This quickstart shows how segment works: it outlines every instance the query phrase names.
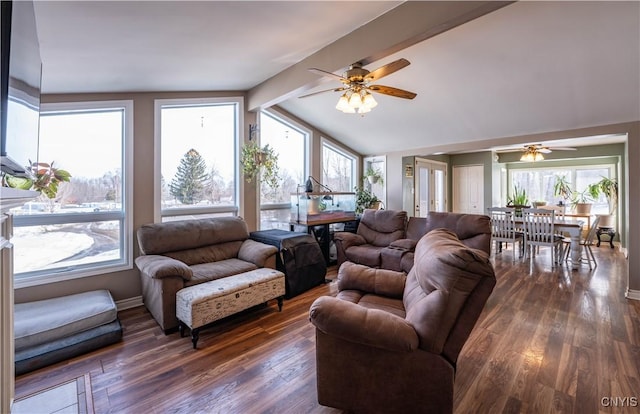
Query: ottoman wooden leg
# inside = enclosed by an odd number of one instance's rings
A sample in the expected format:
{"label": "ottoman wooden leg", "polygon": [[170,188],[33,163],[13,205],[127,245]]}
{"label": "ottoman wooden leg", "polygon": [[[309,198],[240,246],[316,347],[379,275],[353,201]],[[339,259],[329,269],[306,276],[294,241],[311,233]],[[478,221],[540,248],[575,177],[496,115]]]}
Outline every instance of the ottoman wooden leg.
{"label": "ottoman wooden leg", "polygon": [[184,337],[185,333],[185,324],[181,321],[179,321],[178,328],[179,333],[181,338]]}
{"label": "ottoman wooden leg", "polygon": [[278,308],[280,312],[282,311],[283,303],[283,298],[282,296],[277,298]]}
{"label": "ottoman wooden leg", "polygon": [[192,341],[193,345],[193,349],[195,349],[197,348],[197,344],[199,337],[199,333],[200,329],[198,328],[194,328],[196,329],[192,329],[191,334]]}

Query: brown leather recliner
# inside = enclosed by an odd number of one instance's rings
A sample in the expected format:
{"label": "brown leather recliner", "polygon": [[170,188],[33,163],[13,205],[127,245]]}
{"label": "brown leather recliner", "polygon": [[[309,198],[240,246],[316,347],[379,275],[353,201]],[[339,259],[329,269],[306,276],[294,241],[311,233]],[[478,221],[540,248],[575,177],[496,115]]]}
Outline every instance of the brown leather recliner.
{"label": "brown leather recliner", "polygon": [[493,268],[486,253],[466,246],[451,232],[445,229],[438,229],[429,233],[418,242],[415,252],[415,264],[409,274],[382,269],[374,269],[347,262],[339,269],[338,297],[320,297],[311,305],[310,318],[316,329],[317,392],[319,404],[359,413],[451,413],[453,408],[453,393],[455,369],[459,353],[470,334],[496,282]]}
{"label": "brown leather recliner", "polygon": [[363,214],[356,233],[340,232],[335,233],[334,240],[336,246],[338,267],[346,260],[371,267],[381,267],[381,251],[394,241],[405,238],[405,232],[407,221],[407,212],[398,210],[380,210],[366,209]]}
{"label": "brown leather recliner", "polygon": [[460,240],[466,246],[481,250],[490,255],[491,251],[491,232],[490,217],[485,215],[442,212],[429,212],[426,217],[410,217],[408,221],[405,239],[396,240],[381,252],[381,260],[382,268],[408,273],[412,268],[414,261],[414,250],[418,240],[433,229],[444,228],[453,232]]}

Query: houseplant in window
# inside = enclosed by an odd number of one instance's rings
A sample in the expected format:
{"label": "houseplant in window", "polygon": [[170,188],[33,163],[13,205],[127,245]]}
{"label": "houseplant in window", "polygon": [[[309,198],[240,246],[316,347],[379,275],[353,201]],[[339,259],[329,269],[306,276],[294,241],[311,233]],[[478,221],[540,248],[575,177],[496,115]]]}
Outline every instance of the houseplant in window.
{"label": "houseplant in window", "polygon": [[617,210],[618,198],[618,184],[617,180],[606,177],[602,177],[602,179],[597,183],[599,190],[607,199],[609,207],[609,214],[601,214],[600,217],[599,226],[604,227],[614,227],[614,216]]}
{"label": "houseplant in window", "polygon": [[15,177],[5,173],[3,180],[3,185],[14,188],[37,191],[49,199],[55,199],[61,182],[69,182],[71,178],[71,174],[67,171],[54,166],[54,162],[48,163],[32,163],[30,160],[30,166],[29,177]]}
{"label": "houseplant in window", "polygon": [[516,215],[522,215],[522,208],[529,208],[529,202],[528,197],[524,188],[520,188],[517,184],[516,186],[515,184],[513,193],[508,197],[507,202],[507,206],[515,208]]}
{"label": "houseplant in window", "polygon": [[575,193],[573,198],[572,205],[577,215],[578,214],[590,214],[593,201],[598,199],[600,194],[599,187],[597,183],[593,183],[588,185],[582,191]]}
{"label": "houseplant in window", "polygon": [[254,139],[242,147],[241,156],[241,160],[242,170],[246,181],[250,183],[256,181],[262,182],[274,189],[279,186],[279,177],[278,154],[268,144],[261,148]]}
{"label": "houseplant in window", "polygon": [[559,205],[566,205],[573,195],[573,191],[571,187],[571,183],[570,183],[565,175],[555,175],[554,188],[554,196],[563,198],[559,201]]}
{"label": "houseplant in window", "polygon": [[374,184],[378,183],[382,185],[383,183],[384,185],[384,180],[381,171],[372,167],[373,166],[369,166],[366,170],[364,174],[364,178],[367,179],[370,184]]}
{"label": "houseplant in window", "polygon": [[356,203],[355,212],[359,216],[365,209],[372,208],[378,209],[381,202],[376,195],[366,188],[362,187],[355,187],[355,205]]}

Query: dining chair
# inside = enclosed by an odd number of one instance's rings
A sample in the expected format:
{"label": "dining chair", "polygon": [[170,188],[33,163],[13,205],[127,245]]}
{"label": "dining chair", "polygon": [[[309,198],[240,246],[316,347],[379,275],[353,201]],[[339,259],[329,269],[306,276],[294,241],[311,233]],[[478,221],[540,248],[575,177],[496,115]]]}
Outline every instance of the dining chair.
{"label": "dining chair", "polygon": [[525,233],[525,258],[530,258],[532,261],[538,247],[550,247],[552,268],[563,259],[563,236],[556,233],[555,228],[555,218],[556,214],[555,210],[535,208],[526,208],[522,210]]}
{"label": "dining chair", "polygon": [[[600,216],[596,216],[585,237],[580,239],[580,245],[582,248],[582,254],[579,261],[583,262],[586,259],[590,270],[598,266],[597,265],[591,246],[593,245],[600,219]],[[563,261],[567,262],[569,258],[571,246],[571,239],[566,237],[563,240],[564,249]]]}
{"label": "dining chair", "polygon": [[547,205],[543,206],[539,206],[538,208],[540,209],[551,210],[556,211],[555,216],[556,219],[561,218],[559,219],[564,219],[565,213],[565,206],[551,205]]}
{"label": "dining chair", "polygon": [[491,219],[491,237],[492,245],[495,241],[494,252],[501,251],[502,242],[507,244],[511,243],[513,248],[513,261],[515,261],[516,255],[516,243],[518,243],[519,249],[518,248],[519,257],[522,257],[524,252],[524,233],[518,229],[514,221],[515,213],[515,209],[506,207],[489,207],[488,212]]}

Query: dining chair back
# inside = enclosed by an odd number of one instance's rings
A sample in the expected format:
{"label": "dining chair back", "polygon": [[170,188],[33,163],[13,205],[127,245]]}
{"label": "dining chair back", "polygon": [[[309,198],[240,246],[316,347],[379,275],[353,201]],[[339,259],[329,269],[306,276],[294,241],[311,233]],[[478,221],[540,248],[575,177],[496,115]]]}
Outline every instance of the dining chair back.
{"label": "dining chair back", "polygon": [[[598,266],[597,265],[592,249],[598,226],[599,226],[600,216],[596,216],[593,222],[589,228],[585,237],[580,240],[580,244],[582,248],[582,251],[580,259],[581,262],[587,261],[590,270]],[[567,261],[569,257],[570,245],[570,239],[565,237],[564,242],[564,248],[565,252],[563,255],[565,261]]]}
{"label": "dining chair back", "polygon": [[518,229],[514,221],[515,215],[515,209],[506,207],[489,207],[488,212],[490,217],[491,229],[491,239],[494,246],[494,254],[501,251],[502,243],[508,244],[511,243],[513,248],[513,261],[515,261],[516,255],[516,245],[518,242],[519,248],[519,257],[522,257],[524,250],[524,233]]}
{"label": "dining chair back", "polygon": [[535,208],[527,208],[522,210],[525,233],[525,256],[531,258],[535,257],[536,248],[541,247],[550,247],[552,268],[563,258],[563,236],[556,234],[555,228],[556,214],[555,210]]}
{"label": "dining chair back", "polygon": [[555,211],[555,218],[558,219],[564,219],[565,213],[565,206],[551,205],[547,205],[543,206],[539,206],[538,208],[540,209],[551,210]]}

